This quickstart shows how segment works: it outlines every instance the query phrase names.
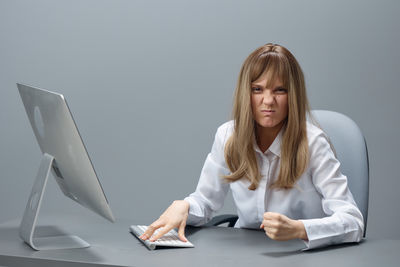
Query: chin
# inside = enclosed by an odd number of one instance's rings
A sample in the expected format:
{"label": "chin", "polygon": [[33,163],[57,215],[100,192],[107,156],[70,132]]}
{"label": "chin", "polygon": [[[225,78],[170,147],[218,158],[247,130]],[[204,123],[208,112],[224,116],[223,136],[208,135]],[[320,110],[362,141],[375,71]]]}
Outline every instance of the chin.
{"label": "chin", "polygon": [[271,123],[259,123],[259,127],[260,126],[264,128],[273,128],[277,126],[277,124]]}
{"label": "chin", "polygon": [[282,121],[277,122],[276,120],[260,120],[262,121],[258,121],[257,123],[260,127],[265,128],[276,128]]}

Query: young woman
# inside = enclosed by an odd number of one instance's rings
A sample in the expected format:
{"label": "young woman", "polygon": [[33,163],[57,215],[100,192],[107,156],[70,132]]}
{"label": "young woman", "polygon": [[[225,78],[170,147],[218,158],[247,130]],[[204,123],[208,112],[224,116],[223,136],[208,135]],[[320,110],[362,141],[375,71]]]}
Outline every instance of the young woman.
{"label": "young woman", "polygon": [[[333,152],[327,137],[320,128],[306,120],[309,110],[303,73],[295,57],[285,47],[275,44],[267,44],[253,51],[245,61],[240,72],[234,97],[233,120],[223,124],[218,128],[213,146],[206,160],[195,192],[183,200],[174,201],[158,220],[152,223],[141,238],[153,241],[159,238],[173,228],[178,228],[179,239],[186,241],[184,231],[186,224],[195,225],[204,224],[212,218],[213,213],[222,207],[227,191],[231,189],[239,219],[234,227],[253,228],[262,228],[268,237],[277,240],[304,239],[308,249],[343,242],[359,242],[363,235],[363,218],[347,185],[347,178],[340,171],[340,165]],[[159,233],[153,236],[154,230],[161,228]]]}

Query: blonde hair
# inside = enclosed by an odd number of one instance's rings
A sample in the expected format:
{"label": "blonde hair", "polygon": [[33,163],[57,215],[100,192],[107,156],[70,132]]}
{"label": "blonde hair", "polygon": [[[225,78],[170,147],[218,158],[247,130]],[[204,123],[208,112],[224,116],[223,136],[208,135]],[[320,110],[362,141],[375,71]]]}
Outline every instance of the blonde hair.
{"label": "blonde hair", "polygon": [[225,148],[225,160],[232,174],[222,177],[228,182],[233,182],[243,178],[247,179],[251,182],[249,189],[254,190],[258,187],[261,177],[254,148],[255,136],[255,123],[252,112],[251,103],[251,83],[263,75],[267,75],[268,83],[273,83],[277,78],[282,81],[284,88],[288,90],[288,115],[283,126],[283,133],[281,145],[281,154],[280,169],[278,177],[270,187],[286,189],[291,188],[305,171],[307,167],[309,158],[308,153],[308,144],[306,128],[306,122],[307,116],[310,112],[303,73],[300,66],[294,56],[285,47],[269,43],[260,47],[250,54],[242,65],[238,79],[234,97],[233,111],[234,129],[232,136],[228,139]]}

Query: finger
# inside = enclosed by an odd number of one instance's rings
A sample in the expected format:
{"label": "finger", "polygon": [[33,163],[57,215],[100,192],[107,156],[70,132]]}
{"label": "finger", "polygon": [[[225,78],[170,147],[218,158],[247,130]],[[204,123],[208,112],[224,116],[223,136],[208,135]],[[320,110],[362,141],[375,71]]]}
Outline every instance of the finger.
{"label": "finger", "polygon": [[265,213],[264,212],[263,220],[266,221],[273,220],[274,218],[273,214],[272,214],[269,212]]}
{"label": "finger", "polygon": [[186,237],[185,238],[185,233],[186,221],[183,221],[179,227],[178,231],[178,235],[181,241],[186,242],[188,241]]}
{"label": "finger", "polygon": [[268,227],[264,226],[263,229],[266,235],[269,237],[270,234],[269,231]]}
{"label": "finger", "polygon": [[271,212],[267,212],[263,214],[265,215],[263,216],[265,220],[269,220],[278,218],[280,215],[279,213]]}
{"label": "finger", "polygon": [[291,219],[288,217],[282,214],[280,214],[279,218],[278,218],[280,222],[288,222],[292,220],[293,219]]}
{"label": "finger", "polygon": [[267,232],[266,230],[266,235],[271,239],[276,240],[277,238],[275,234],[273,233]]}
{"label": "finger", "polygon": [[171,230],[174,227],[168,226],[164,226],[164,227],[160,229],[158,233],[150,238],[150,241],[153,242],[160,238]]}
{"label": "finger", "polygon": [[276,221],[272,219],[265,220],[265,218],[262,223],[262,224],[264,228],[267,227],[273,227],[275,225]]}
{"label": "finger", "polygon": [[279,229],[281,227],[281,223],[279,221],[273,220],[269,220],[271,221],[265,221],[263,222],[264,228],[273,229]]}
{"label": "finger", "polygon": [[146,240],[152,236],[155,231],[159,228],[163,226],[164,225],[157,220],[150,225],[148,227],[146,230],[140,237],[142,240]]}
{"label": "finger", "polygon": [[264,224],[262,223],[259,228],[262,229],[264,228]]}

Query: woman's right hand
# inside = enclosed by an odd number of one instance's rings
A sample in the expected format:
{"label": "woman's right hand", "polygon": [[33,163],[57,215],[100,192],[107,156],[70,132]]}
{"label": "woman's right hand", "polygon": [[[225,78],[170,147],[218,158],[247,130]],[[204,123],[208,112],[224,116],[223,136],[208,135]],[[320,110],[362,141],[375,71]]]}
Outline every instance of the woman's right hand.
{"label": "woman's right hand", "polygon": [[[175,200],[164,212],[157,220],[150,225],[147,229],[140,237],[143,241],[149,239],[149,241],[153,242],[167,233],[174,228],[178,228],[178,235],[180,239],[185,242],[187,241],[184,233],[190,205],[188,201],[182,200]],[[156,235],[153,236],[153,232],[162,227]]]}

